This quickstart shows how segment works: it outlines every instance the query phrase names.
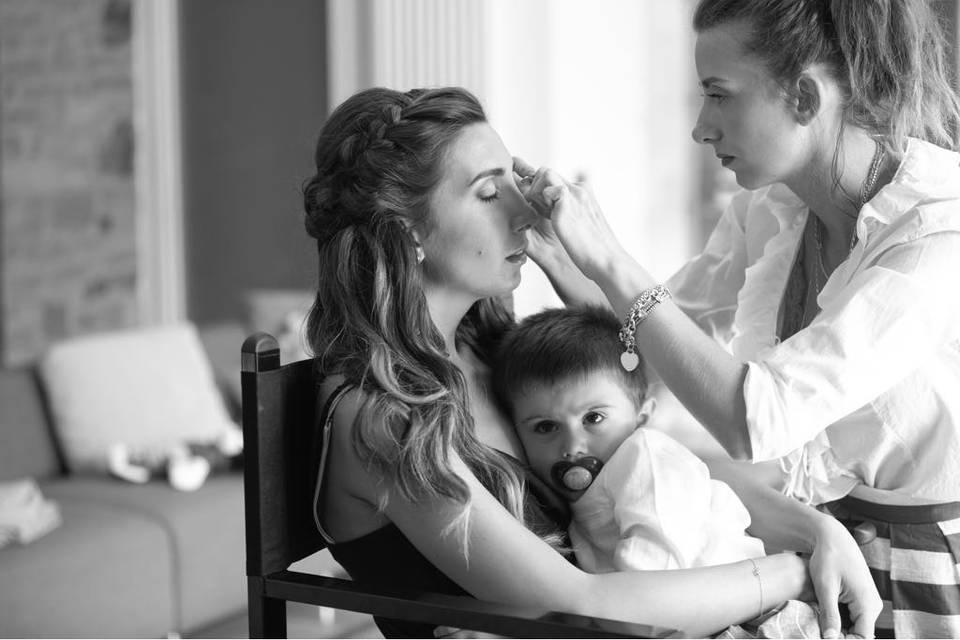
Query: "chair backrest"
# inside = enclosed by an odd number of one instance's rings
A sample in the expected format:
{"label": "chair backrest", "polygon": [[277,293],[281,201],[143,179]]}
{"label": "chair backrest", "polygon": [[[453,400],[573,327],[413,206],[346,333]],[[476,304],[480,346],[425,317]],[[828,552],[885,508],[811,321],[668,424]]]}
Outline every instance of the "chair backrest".
{"label": "chair backrest", "polygon": [[267,333],[256,333],[243,343],[241,364],[245,470],[244,483],[246,530],[247,573],[251,576],[263,576],[287,569],[289,565],[324,548],[325,543],[313,523],[311,507],[315,448],[313,437],[317,395],[315,371],[312,361],[306,360],[281,366],[279,348],[275,339]]}

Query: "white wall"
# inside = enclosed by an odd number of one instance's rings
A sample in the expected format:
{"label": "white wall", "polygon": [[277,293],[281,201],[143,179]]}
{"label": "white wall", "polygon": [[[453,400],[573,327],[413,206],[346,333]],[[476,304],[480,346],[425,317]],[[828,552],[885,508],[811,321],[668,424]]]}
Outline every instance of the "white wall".
{"label": "white wall", "polygon": [[[671,0],[638,2],[634,0],[528,0],[522,3],[492,0],[488,35],[491,54],[485,101],[492,122],[511,149],[535,165],[551,165],[569,177],[585,176],[613,226],[627,247],[654,275],[665,279],[691,255],[697,231],[693,210],[699,188],[695,145],[689,136],[698,100],[692,54],[693,42],[688,3]],[[529,262],[515,299],[519,316],[559,302],[540,270]]]}
{"label": "white wall", "polygon": [[[694,210],[699,190],[698,150],[690,137],[698,103],[693,58],[693,34],[689,22],[690,2],[681,0],[331,0],[331,101],[336,104],[361,87],[378,83],[404,90],[416,84],[460,84],[476,92],[510,151],[533,164],[552,166],[568,177],[586,176],[611,223],[629,250],[656,276],[665,279],[693,253],[698,231]],[[529,261],[514,300],[520,317],[559,302],[540,270]],[[442,65],[437,61],[447,58],[456,62]]]}

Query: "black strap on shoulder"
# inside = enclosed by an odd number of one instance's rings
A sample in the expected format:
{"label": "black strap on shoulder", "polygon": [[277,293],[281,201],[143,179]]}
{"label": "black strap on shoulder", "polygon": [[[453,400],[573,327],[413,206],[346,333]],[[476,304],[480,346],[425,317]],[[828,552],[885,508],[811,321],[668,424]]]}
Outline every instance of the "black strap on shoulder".
{"label": "black strap on shoulder", "polygon": [[318,462],[313,504],[313,515],[315,524],[319,532],[328,545],[336,543],[320,524],[319,514],[322,484],[325,474],[333,414],[341,398],[354,386],[352,382],[346,381],[340,385],[331,393],[318,417],[315,427],[318,431],[317,443],[315,455]]}
{"label": "black strap on shoulder", "polygon": [[330,416],[335,409],[336,405],[344,391],[348,388],[354,386],[352,382],[348,381],[345,381],[336,388],[327,399],[321,411],[318,415],[318,425],[322,425],[329,422]]}

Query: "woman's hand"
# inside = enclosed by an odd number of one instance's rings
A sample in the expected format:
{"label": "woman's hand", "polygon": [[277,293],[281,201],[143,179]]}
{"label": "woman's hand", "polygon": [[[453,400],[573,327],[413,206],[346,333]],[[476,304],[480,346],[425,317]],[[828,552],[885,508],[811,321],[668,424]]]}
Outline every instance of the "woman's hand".
{"label": "woman's hand", "polygon": [[872,637],[876,620],[882,608],[882,603],[862,554],[854,539],[836,519],[799,502],[762,483],[740,463],[718,458],[706,460],[713,478],[727,483],[743,501],[751,516],[750,534],[762,539],[771,548],[809,552],[808,569],[813,590],[821,608],[820,624],[825,638],[831,630],[837,638],[841,630],[838,602],[848,604],[853,624],[850,634],[864,637]]}
{"label": "woman's hand", "polygon": [[809,559],[809,572],[821,611],[820,625],[824,638],[839,637],[841,627],[838,603],[842,602],[848,605],[852,621],[849,637],[872,638],[876,620],[882,608],[882,601],[856,542],[841,524],[832,518],[825,518],[817,537],[813,551]]}
{"label": "woman's hand", "polygon": [[550,219],[550,228],[544,227],[541,233],[542,249],[552,249],[550,242],[557,238],[574,264],[589,278],[596,280],[598,276],[608,273],[615,260],[628,257],[612,231],[589,189],[580,185],[569,183],[554,171],[544,168],[536,170],[521,159],[514,157],[514,171],[520,178],[518,185],[523,196],[543,218]]}

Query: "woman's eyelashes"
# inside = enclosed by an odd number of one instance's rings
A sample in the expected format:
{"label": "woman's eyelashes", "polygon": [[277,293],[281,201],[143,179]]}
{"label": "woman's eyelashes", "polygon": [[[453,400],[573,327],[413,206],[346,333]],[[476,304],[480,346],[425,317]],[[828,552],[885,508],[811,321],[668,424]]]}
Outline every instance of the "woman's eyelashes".
{"label": "woman's eyelashes", "polygon": [[498,176],[489,180],[478,189],[477,196],[482,202],[489,203],[495,201],[501,198],[503,189],[510,191],[511,187],[515,190],[517,195],[520,195],[520,190],[513,176],[512,172],[505,172],[502,176]]}
{"label": "woman's eyelashes", "polygon": [[707,91],[705,92],[701,91],[700,96],[705,100],[710,100],[718,104],[723,102],[729,97],[727,94],[721,93],[714,91]]}

